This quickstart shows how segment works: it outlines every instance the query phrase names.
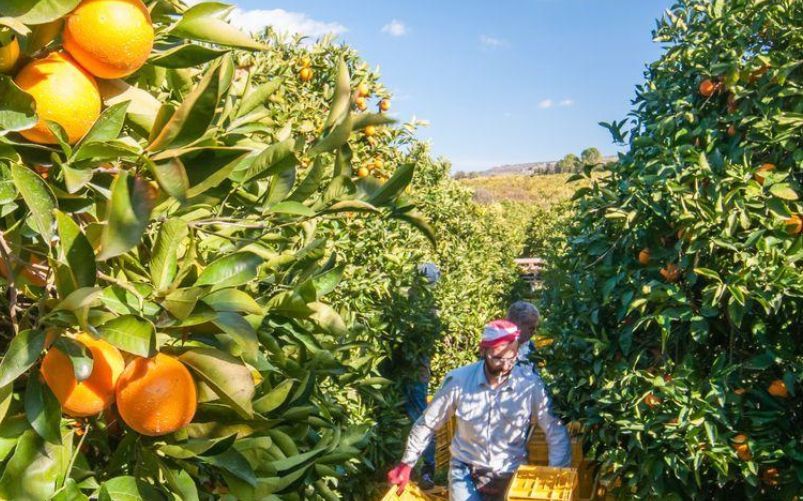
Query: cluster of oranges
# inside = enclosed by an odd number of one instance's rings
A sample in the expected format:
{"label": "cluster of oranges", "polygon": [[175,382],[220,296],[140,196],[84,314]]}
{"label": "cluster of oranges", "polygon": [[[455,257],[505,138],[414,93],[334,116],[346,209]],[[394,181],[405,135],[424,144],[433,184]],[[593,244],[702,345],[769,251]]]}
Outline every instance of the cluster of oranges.
{"label": "cluster of oranges", "polygon": [[314,72],[311,66],[312,62],[310,56],[305,56],[301,58],[300,63],[301,68],[299,71],[299,79],[303,82],[307,82],[311,81],[314,75]]}
{"label": "cluster of oranges", "polygon": [[[83,0],[65,19],[62,34],[63,49],[28,62],[16,73],[14,80],[18,86],[32,96],[36,104],[38,122],[31,128],[20,132],[29,141],[44,144],[56,144],[58,140],[49,129],[46,121],[53,121],[63,128],[69,143],[75,143],[87,132],[100,114],[103,105],[97,79],[118,79],[132,74],[145,63],[153,48],[154,32],[149,11],[141,0]],[[13,72],[19,59],[19,46],[16,38],[0,51],[0,71]]]}
{"label": "cluster of oranges", "polygon": [[80,383],[76,378],[70,358],[55,346],[48,350],[42,362],[40,371],[47,384],[60,403],[65,414],[76,418],[96,415],[107,409],[115,402],[119,415],[130,428],[143,435],[156,436],[171,433],[187,425],[193,419],[196,409],[196,387],[189,370],[176,358],[160,353],[151,358],[136,357],[126,365],[123,356],[118,349],[106,341],[82,333],[74,338],[91,352],[93,360],[92,373]]}

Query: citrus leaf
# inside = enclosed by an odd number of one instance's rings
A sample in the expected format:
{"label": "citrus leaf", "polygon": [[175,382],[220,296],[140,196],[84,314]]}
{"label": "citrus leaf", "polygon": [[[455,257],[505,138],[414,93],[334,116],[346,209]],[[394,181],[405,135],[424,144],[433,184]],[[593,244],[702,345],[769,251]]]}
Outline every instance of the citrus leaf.
{"label": "citrus leaf", "polygon": [[44,442],[38,434],[31,429],[27,429],[19,438],[13,455],[6,465],[0,478],[0,499],[17,500],[41,500],[50,499],[56,489],[56,483],[54,479],[64,474],[69,458],[69,451],[63,446]]}
{"label": "citrus leaf", "polygon": [[35,25],[46,23],[63,17],[74,9],[80,2],[80,0],[5,0],[3,3],[3,15],[14,17],[18,21],[26,24]]}
{"label": "citrus leaf", "polygon": [[146,483],[131,476],[121,476],[110,479],[104,482],[101,486],[98,498],[99,501],[146,501],[160,499],[162,498],[158,491]]}
{"label": "citrus leaf", "polygon": [[250,252],[238,252],[221,258],[213,262],[203,269],[195,284],[196,286],[211,285],[215,289],[220,289],[228,287],[233,287],[245,284],[253,279],[257,276],[257,269],[262,262],[262,258]]}
{"label": "citrus leaf", "polygon": [[201,380],[205,383],[225,402],[238,414],[244,418],[249,419],[253,418],[252,399],[255,392],[253,379],[250,370],[238,360],[223,352],[210,348],[192,348],[180,355],[179,360],[191,368]]}
{"label": "citrus leaf", "polygon": [[348,67],[342,55],[338,60],[333,100],[329,114],[323,127],[327,129],[339,122],[345,117],[349,110],[351,102],[351,98],[350,77]]}
{"label": "citrus leaf", "polygon": [[152,187],[145,180],[135,177],[129,178],[128,171],[121,171],[112,183],[111,190],[112,194],[108,206],[106,220],[101,237],[101,250],[98,260],[105,260],[124,253],[140,243],[143,234],[148,224],[149,217],[155,201],[155,193]]}
{"label": "citrus leaf", "polygon": [[294,384],[294,380],[290,379],[285,379],[269,392],[253,402],[253,407],[256,412],[263,414],[267,414],[279,408],[286,402]]}
{"label": "citrus leaf", "polygon": [[55,215],[59,237],[59,244],[60,260],[67,263],[69,272],[68,276],[71,280],[71,289],[75,290],[84,287],[92,287],[96,280],[96,265],[94,253],[91,245],[76,222],[70,217],[60,211],[56,210]]}
{"label": "citrus leaf", "polygon": [[21,90],[13,81],[9,76],[0,74],[0,95],[2,98],[0,101],[0,130],[9,131],[19,131],[29,129],[37,123],[37,116],[35,112],[35,105],[33,97]]}
{"label": "citrus leaf", "polygon": [[215,59],[227,53],[229,50],[222,50],[191,43],[186,43],[164,51],[156,52],[149,60],[152,65],[168,68],[185,68],[196,67]]}
{"label": "citrus leaf", "polygon": [[396,195],[404,190],[408,186],[412,179],[414,171],[414,164],[402,164],[397,168],[393,174],[370,198],[369,202],[375,205],[381,205],[390,202]]}
{"label": "citrus leaf", "polygon": [[215,2],[204,2],[193,6],[184,13],[182,18],[173,28],[170,33],[173,36],[245,49],[255,49],[260,50],[267,49],[267,47],[223,20],[234,7],[226,4]]}
{"label": "citrus leaf", "polygon": [[12,176],[16,186],[31,212],[31,225],[44,239],[48,246],[53,236],[53,227],[54,221],[53,210],[56,206],[55,200],[50,190],[44,180],[29,168],[15,163],[11,167]]}
{"label": "citrus leaf", "polygon": [[88,145],[90,143],[102,143],[113,140],[118,138],[122,129],[126,115],[129,101],[124,101],[112,105],[105,109],[95,121],[89,131],[85,134],[76,147],[74,155],[78,156],[82,146]]}
{"label": "citrus leaf", "polygon": [[203,297],[201,300],[218,312],[238,312],[259,315],[263,314],[263,308],[248,294],[240,290],[233,288],[228,288],[213,292]]}
{"label": "citrus leaf", "polygon": [[277,78],[261,85],[251,91],[242,99],[236,115],[238,117],[244,116],[266,102],[268,98],[276,92],[280,88],[283,83],[282,79]]}
{"label": "citrus leaf", "polygon": [[150,357],[155,356],[157,351],[155,330],[153,324],[137,315],[124,315],[108,321],[98,328],[98,336],[123,351],[142,357]]}
{"label": "citrus leaf", "polygon": [[287,199],[287,201],[302,202],[318,191],[323,177],[323,161],[321,157],[317,157],[304,179]]}
{"label": "citrus leaf", "polygon": [[46,385],[42,384],[39,377],[29,377],[27,384],[24,399],[25,414],[29,422],[38,435],[51,444],[57,444],[61,442],[60,424],[61,420],[61,407],[59,401]]}
{"label": "citrus leaf", "polygon": [[770,192],[776,197],[785,200],[789,200],[793,201],[798,199],[798,196],[794,189],[789,184],[785,183],[778,183],[780,184],[775,184],[770,187]]}
{"label": "citrus leaf", "polygon": [[44,347],[46,335],[43,330],[25,330],[13,337],[0,363],[0,387],[5,386],[17,379],[22,374],[26,371],[36,362]]}
{"label": "citrus leaf", "polygon": [[94,362],[92,352],[83,344],[77,341],[61,335],[54,343],[50,349],[56,348],[63,354],[67,356],[72,364],[74,375],[78,382],[84,381],[91,375]]}
{"label": "citrus leaf", "polygon": [[150,264],[151,280],[157,291],[162,291],[170,287],[176,276],[179,250],[182,241],[189,235],[188,223],[180,219],[170,218],[161,225],[154,247]]}

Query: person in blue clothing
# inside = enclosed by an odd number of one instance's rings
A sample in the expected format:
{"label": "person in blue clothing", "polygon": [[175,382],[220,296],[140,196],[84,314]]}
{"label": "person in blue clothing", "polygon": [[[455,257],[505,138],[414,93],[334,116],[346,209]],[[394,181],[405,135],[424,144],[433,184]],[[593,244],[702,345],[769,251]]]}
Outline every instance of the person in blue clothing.
{"label": "person in blue clothing", "polygon": [[[418,367],[417,378],[402,387],[405,395],[405,410],[411,421],[415,422],[423,413],[427,407],[427,396],[429,392],[429,382],[431,377],[430,360],[428,355],[422,354],[418,361]],[[429,440],[422,454],[423,464],[421,469],[420,486],[425,490],[431,489],[434,485],[435,465],[435,457],[436,453],[434,440]],[[434,263],[425,263],[418,266],[417,271],[425,280],[428,287],[435,287],[440,277],[440,271]],[[432,310],[431,315],[436,327],[438,315],[437,310]]]}

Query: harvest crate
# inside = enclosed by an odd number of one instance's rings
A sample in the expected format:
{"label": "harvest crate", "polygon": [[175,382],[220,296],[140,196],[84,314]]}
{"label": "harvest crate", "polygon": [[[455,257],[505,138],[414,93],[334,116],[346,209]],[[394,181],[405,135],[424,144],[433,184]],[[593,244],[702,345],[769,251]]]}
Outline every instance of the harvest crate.
{"label": "harvest crate", "polygon": [[406,487],[401,496],[396,495],[397,487],[398,486],[392,485],[386,495],[382,499],[382,501],[429,501],[433,499],[421,490],[416,484],[411,482]]}
{"label": "harvest crate", "polygon": [[528,465],[521,465],[516,472],[509,487],[506,499],[512,501],[548,500],[555,501],[574,501],[576,497],[576,492],[578,485],[578,477],[576,468],[558,468]]}
{"label": "harvest crate", "polygon": [[[528,463],[534,465],[547,466],[549,462],[548,459],[548,445],[544,434],[539,428],[535,428],[531,435],[527,445],[528,453]],[[581,437],[571,437],[572,461],[572,466],[576,468],[582,464],[584,459],[583,454],[583,443]]]}
{"label": "harvest crate", "polygon": [[446,424],[436,431],[435,436],[436,457],[435,460],[436,470],[447,468],[451,458],[449,448],[455,432],[456,424],[456,418],[453,416]]}

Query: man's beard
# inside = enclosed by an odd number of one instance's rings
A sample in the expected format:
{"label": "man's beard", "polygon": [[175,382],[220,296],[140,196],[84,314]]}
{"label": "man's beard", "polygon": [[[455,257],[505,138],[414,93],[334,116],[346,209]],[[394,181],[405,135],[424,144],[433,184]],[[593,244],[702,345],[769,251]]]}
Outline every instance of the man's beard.
{"label": "man's beard", "polygon": [[512,371],[512,367],[509,369],[505,369],[505,366],[494,369],[489,365],[486,360],[485,369],[489,375],[499,378],[502,378],[508,375]]}

